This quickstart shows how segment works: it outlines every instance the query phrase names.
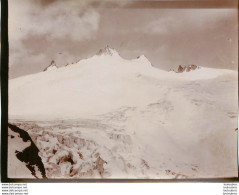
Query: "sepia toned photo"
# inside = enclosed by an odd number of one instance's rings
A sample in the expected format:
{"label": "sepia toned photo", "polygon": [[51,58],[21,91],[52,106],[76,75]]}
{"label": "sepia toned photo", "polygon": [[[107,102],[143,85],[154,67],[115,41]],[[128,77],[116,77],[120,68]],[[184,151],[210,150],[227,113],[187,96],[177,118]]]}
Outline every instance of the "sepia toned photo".
{"label": "sepia toned photo", "polygon": [[237,159],[238,137],[238,15],[237,2],[209,1],[146,1],[54,0],[8,0],[8,34],[9,38],[8,93],[7,177],[13,179],[161,179],[205,179],[238,178],[238,163]]}

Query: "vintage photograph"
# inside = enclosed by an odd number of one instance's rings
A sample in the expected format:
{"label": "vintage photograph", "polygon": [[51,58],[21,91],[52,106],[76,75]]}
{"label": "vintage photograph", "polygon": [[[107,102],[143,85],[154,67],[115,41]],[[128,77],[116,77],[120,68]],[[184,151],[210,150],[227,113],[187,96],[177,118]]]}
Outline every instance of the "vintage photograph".
{"label": "vintage photograph", "polygon": [[8,0],[9,69],[8,92],[8,110],[7,177],[14,179],[158,179],[200,179],[233,178],[238,177],[238,162],[237,158],[238,138],[238,11],[237,6],[224,6],[223,2],[210,6],[205,6],[207,1],[191,1],[190,5],[184,1],[171,2],[126,0],[128,1],[72,0]]}

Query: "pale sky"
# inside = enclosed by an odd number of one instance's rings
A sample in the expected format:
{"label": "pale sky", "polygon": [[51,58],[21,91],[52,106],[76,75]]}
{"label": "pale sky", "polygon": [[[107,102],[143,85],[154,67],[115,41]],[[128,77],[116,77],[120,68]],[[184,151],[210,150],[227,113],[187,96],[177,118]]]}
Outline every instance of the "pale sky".
{"label": "pale sky", "polygon": [[183,65],[194,64],[207,67],[232,69],[237,71],[238,65],[238,35],[237,6],[214,8],[197,7],[191,8],[183,8],[183,1],[178,1],[181,8],[168,8],[171,6],[161,6],[160,2],[155,1],[151,4],[147,2],[132,1],[130,2],[122,1],[107,3],[103,1],[81,0],[69,0],[65,1],[61,0],[9,0],[9,73],[11,78],[42,71],[54,59],[57,65],[61,66],[92,56],[100,49],[108,45],[114,48],[119,52],[121,56],[127,59],[131,59],[143,54],[151,61],[152,65],[160,69],[167,70]]}

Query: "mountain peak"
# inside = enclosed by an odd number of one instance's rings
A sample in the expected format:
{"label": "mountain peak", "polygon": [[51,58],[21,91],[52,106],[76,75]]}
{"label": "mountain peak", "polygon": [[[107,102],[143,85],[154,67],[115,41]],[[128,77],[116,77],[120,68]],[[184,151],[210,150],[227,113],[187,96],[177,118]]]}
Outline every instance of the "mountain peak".
{"label": "mountain peak", "polygon": [[53,69],[57,69],[57,68],[56,64],[54,60],[52,60],[50,64],[51,65],[49,65],[42,71],[48,71]]}
{"label": "mountain peak", "polygon": [[111,48],[108,44],[105,48],[101,49],[97,52],[97,55],[102,56],[103,55],[108,56],[119,55],[117,51],[113,48]]}
{"label": "mountain peak", "polygon": [[141,61],[142,62],[147,65],[152,66],[152,64],[151,63],[145,55],[141,55],[136,58],[136,59]]}

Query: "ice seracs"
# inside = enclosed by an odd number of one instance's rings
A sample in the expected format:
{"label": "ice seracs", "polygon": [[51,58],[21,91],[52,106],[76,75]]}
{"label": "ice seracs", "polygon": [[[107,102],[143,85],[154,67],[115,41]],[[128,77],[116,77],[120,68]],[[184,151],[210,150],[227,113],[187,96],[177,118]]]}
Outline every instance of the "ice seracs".
{"label": "ice seracs", "polygon": [[47,71],[53,70],[57,69],[57,68],[56,64],[54,60],[52,60],[49,66],[48,66],[43,70],[44,72]]}

